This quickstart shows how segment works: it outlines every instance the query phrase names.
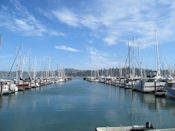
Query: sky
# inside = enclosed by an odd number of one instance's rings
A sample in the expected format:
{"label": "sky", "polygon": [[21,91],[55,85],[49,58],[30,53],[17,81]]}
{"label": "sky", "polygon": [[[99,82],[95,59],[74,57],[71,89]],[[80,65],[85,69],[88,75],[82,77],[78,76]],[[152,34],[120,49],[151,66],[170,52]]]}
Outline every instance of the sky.
{"label": "sky", "polygon": [[[25,70],[28,69],[29,50],[31,50],[31,69],[33,66],[35,56],[37,60],[37,70],[43,70],[48,68],[49,63],[51,69],[56,69],[57,66],[66,68],[87,69],[107,68],[112,67],[125,66],[128,53],[128,42],[131,47],[135,47],[136,59],[136,66],[139,66],[138,47],[140,47],[142,64],[143,68],[156,68],[156,52],[155,31],[157,31],[160,57],[160,63],[162,68],[174,68],[175,60],[174,54],[175,46],[175,1],[171,0],[89,0],[27,0],[0,0],[0,33],[2,36],[2,44],[0,50],[0,71],[9,71],[12,64],[15,58],[16,52],[16,47],[20,47],[21,41],[23,44],[23,53]],[[133,42],[133,38],[135,38],[135,42]],[[15,70],[15,65],[12,69]]]}

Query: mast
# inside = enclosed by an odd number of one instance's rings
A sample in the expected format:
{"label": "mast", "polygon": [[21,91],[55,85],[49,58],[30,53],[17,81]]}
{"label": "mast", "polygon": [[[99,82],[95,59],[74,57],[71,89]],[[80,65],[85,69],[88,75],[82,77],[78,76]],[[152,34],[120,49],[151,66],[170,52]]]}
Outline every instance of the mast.
{"label": "mast", "polygon": [[103,76],[103,69],[101,69],[101,76]]}
{"label": "mast", "polygon": [[112,71],[112,66],[110,69],[110,73],[111,77],[113,76]]}
{"label": "mast", "polygon": [[[16,82],[18,82],[18,58],[16,58]],[[16,57],[18,54],[18,45],[16,48]]]}
{"label": "mast", "polygon": [[31,53],[31,49],[29,49],[29,58],[28,69],[28,73],[30,79],[31,77],[31,58],[30,57]]}
{"label": "mast", "polygon": [[20,58],[20,79],[24,78],[23,77],[23,58],[22,54],[23,48],[23,43],[21,41],[21,45]]}
{"label": "mast", "polygon": [[48,70],[46,70],[46,78],[49,78],[50,76],[50,57],[48,57],[47,61],[48,59]]}
{"label": "mast", "polygon": [[57,77],[59,77],[59,68],[57,64]]}
{"label": "mast", "polygon": [[159,57],[159,53],[158,44],[157,31],[155,31],[155,36],[156,44],[157,58],[157,76],[158,78],[161,74],[160,73],[160,68]]}
{"label": "mast", "polygon": [[66,77],[65,68],[63,68],[63,72],[64,78]]}
{"label": "mast", "polygon": [[34,66],[33,70],[34,68],[33,73],[33,78],[35,81],[36,75],[36,57],[35,55],[34,62]]}
{"label": "mast", "polygon": [[140,44],[139,47],[139,55],[140,67],[140,74],[142,80],[143,78],[142,65],[141,57]]}
{"label": "mast", "polygon": [[97,69],[97,77],[99,77],[99,69]]}
{"label": "mast", "polygon": [[132,68],[132,76],[135,77],[135,37],[133,37],[133,60],[132,58],[133,62],[132,65],[133,63]]}
{"label": "mast", "polygon": [[128,52],[129,62],[128,60],[129,64],[128,62],[129,68],[128,72],[129,70],[128,75],[129,73],[129,79],[131,77],[131,73],[130,68],[131,64],[130,66],[130,58],[131,52],[130,54],[131,48],[130,47],[130,43],[128,41]]}
{"label": "mast", "polygon": [[123,77],[122,76],[122,70],[121,65],[120,58],[119,56],[118,61],[119,73],[119,78]]}

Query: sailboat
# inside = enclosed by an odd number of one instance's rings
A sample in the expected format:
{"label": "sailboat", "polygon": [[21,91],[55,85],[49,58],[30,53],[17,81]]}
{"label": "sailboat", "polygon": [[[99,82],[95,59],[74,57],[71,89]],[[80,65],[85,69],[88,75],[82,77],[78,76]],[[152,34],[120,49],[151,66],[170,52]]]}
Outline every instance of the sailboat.
{"label": "sailboat", "polygon": [[23,78],[23,72],[24,60],[22,52],[23,50],[23,43],[21,42],[20,56],[20,67],[19,65],[20,71],[20,75],[19,73],[20,77],[20,78],[15,81],[16,85],[17,86],[19,91],[24,91],[27,86],[28,88],[29,84],[30,83],[26,82],[25,81]]}
{"label": "sailboat", "polygon": [[31,49],[29,49],[28,56],[29,54],[28,59],[29,57],[28,61],[29,59],[28,64],[28,78],[24,79],[25,84],[27,84],[29,85],[24,88],[29,89],[31,89],[31,80],[32,82],[31,73],[31,58],[30,57],[31,53]]}
{"label": "sailboat", "polygon": [[[125,88],[128,89],[133,89],[135,84],[139,82],[138,81],[141,79],[137,77],[136,77],[135,62],[136,64],[135,60],[136,62],[135,58],[136,60],[135,53],[135,37],[133,37],[133,50],[131,50],[129,42],[128,45],[129,50],[128,48],[129,62],[129,76],[125,81]],[[132,62],[132,69],[130,69],[130,66]]]}
{"label": "sailboat", "polygon": [[[131,68],[130,67],[131,63],[130,65],[131,61],[131,50],[132,52],[130,45],[130,43],[128,43],[128,59],[129,57],[128,62],[129,67],[128,67],[129,69],[129,73],[127,74],[129,74],[125,80],[124,81],[124,88],[129,89],[133,88],[132,87],[133,82],[131,77],[133,77],[135,76],[131,74]],[[133,69],[134,71],[134,67],[132,69],[132,74],[134,72]],[[132,60],[135,59],[134,57]],[[133,56],[135,56],[134,54]],[[132,65],[134,66],[134,64]],[[135,50],[135,49],[134,48],[134,50]]]}
{"label": "sailboat", "polygon": [[36,57],[34,58],[34,62],[33,75],[33,79],[31,81],[30,86],[33,88],[39,87],[39,84],[36,78]]}
{"label": "sailboat", "polygon": [[157,32],[155,32],[156,45],[157,59],[157,68],[156,75],[151,78],[147,78],[143,79],[143,78],[137,83],[135,85],[135,90],[143,92],[156,92],[162,90],[166,84],[166,80],[162,78],[160,70],[159,57],[158,42],[157,36]]}

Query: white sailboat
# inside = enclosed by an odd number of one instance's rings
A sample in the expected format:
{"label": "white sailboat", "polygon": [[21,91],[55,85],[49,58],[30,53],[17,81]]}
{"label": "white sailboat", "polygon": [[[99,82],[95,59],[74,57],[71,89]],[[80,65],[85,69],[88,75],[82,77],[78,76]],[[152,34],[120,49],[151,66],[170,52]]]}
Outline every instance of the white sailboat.
{"label": "white sailboat", "polygon": [[[136,70],[135,69],[136,65],[135,67],[136,63],[135,48],[135,37],[133,37],[133,50],[131,50],[130,46],[129,49],[130,47],[129,52],[129,62],[130,62],[130,58],[132,58],[131,61],[132,64],[132,68],[130,72],[129,76],[125,81],[125,88],[128,89],[133,89],[135,84],[139,82],[138,81],[141,79],[137,77],[136,76]],[[128,64],[130,65],[130,63]]]}
{"label": "white sailboat", "polygon": [[33,80],[32,78],[30,86],[33,88],[39,87],[39,84],[36,78],[36,58],[35,56],[34,61],[33,74]]}
{"label": "white sailboat", "polygon": [[[130,67],[131,63],[131,50],[132,52],[130,45],[130,43],[128,43],[128,54],[129,62],[128,60],[129,68],[129,75],[126,80],[124,80],[123,84],[124,82],[124,87],[127,89],[131,89],[133,84],[133,79],[135,70],[134,72],[134,63],[132,62],[132,72],[131,69]],[[133,60],[134,62],[135,57],[133,57],[132,61]],[[136,55],[132,55],[134,56]],[[131,75],[131,71],[132,73]]]}
{"label": "white sailboat", "polygon": [[141,79],[138,83],[135,84],[135,89],[142,92],[154,92],[164,89],[162,88],[166,85],[166,81],[162,78],[160,71],[159,55],[158,45],[157,32],[155,32],[156,43],[157,59],[157,69],[156,76],[152,78]]}
{"label": "white sailboat", "polygon": [[31,89],[31,78],[32,80],[31,75],[31,49],[29,49],[28,56],[28,77],[29,78],[25,79],[25,83],[26,83],[30,84],[24,88],[29,89]]}

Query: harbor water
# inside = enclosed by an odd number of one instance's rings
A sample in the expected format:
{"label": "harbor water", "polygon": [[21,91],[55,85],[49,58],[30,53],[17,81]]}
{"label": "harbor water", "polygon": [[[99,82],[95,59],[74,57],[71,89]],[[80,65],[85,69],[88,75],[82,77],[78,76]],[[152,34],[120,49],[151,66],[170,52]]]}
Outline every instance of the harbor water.
{"label": "harbor water", "polygon": [[14,131],[82,131],[94,131],[96,127],[120,126],[139,125],[144,125],[148,121],[152,122],[153,126],[156,128],[175,128],[175,99],[161,98],[156,97],[152,94],[144,94],[130,90],[125,89],[99,83],[94,83],[86,81],[80,78],[74,78],[73,80],[65,83],[60,84],[54,84],[25,91],[26,92],[19,92],[16,94],[7,95],[0,98],[0,130],[5,131],[13,130]]}

